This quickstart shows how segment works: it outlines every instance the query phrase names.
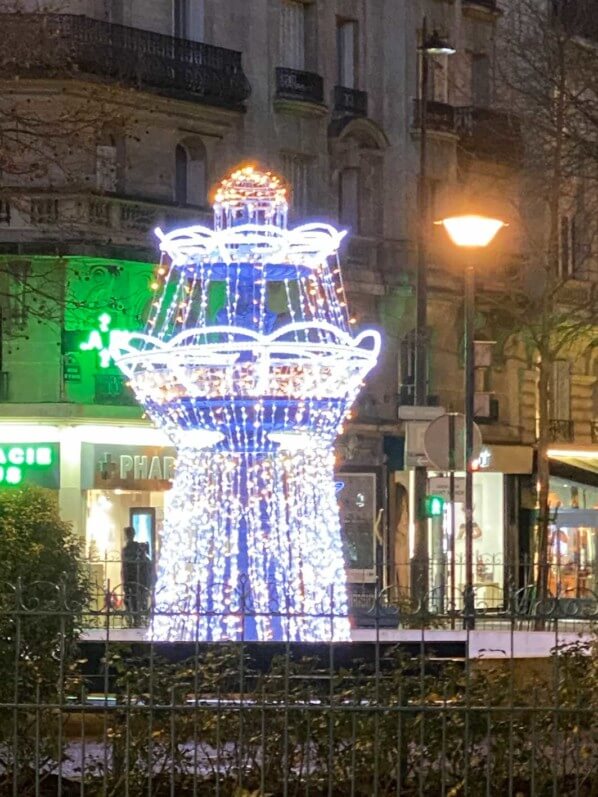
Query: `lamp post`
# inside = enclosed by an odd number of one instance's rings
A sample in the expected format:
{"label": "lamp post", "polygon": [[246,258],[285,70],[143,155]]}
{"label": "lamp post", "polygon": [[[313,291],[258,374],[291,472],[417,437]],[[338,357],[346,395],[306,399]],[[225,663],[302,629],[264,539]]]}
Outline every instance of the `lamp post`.
{"label": "lamp post", "polygon": [[[429,34],[426,15],[422,19],[421,37],[418,50],[421,54],[421,78],[419,82],[418,103],[420,140],[417,191],[417,209],[418,215],[417,236],[416,290],[415,347],[415,368],[413,404],[418,407],[427,406],[427,236],[429,232],[429,208],[427,186],[427,135],[428,113],[429,57],[454,54],[455,50],[444,41],[436,30]],[[428,588],[428,542],[427,519],[423,517],[423,505],[427,489],[427,467],[417,465],[414,470],[414,564],[412,592],[422,605],[426,599]]]}
{"label": "lamp post", "polygon": [[506,225],[503,221],[478,215],[464,215],[446,218],[436,223],[443,225],[454,245],[468,250],[464,275],[464,301],[465,395],[465,497],[465,562],[466,566],[464,600],[464,629],[471,629],[475,628],[475,599],[473,575],[473,466],[474,404],[474,321],[475,299],[475,273],[474,254],[481,249],[487,247],[501,228]]}

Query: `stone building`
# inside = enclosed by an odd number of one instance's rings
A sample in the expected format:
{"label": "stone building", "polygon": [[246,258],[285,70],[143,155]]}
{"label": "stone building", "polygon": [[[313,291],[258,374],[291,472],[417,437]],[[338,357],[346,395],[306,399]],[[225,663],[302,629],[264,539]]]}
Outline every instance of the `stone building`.
{"label": "stone building", "polygon": [[[62,512],[85,538],[100,578],[118,579],[118,566],[107,563],[122,546],[121,527],[132,521],[155,546],[173,454],[156,430],[150,430],[105,351],[111,330],[138,328],[142,324],[156,251],[151,231],[209,218],[209,188],[236,164],[251,159],[283,174],[292,188],[292,220],[316,217],[343,225],[350,233],[343,256],[343,272],[356,325],[377,325],[384,334],[383,355],[338,446],[339,470],[346,491],[343,511],[350,581],[372,585],[376,577],[408,590],[413,538],[410,498],[413,465],[421,455],[421,423],[398,420],[398,407],[413,404],[414,280],[421,117],[422,23],[451,41],[455,55],[430,55],[427,100],[427,180],[430,217],[456,206],[455,197],[467,194],[505,216],[519,191],[520,131],[516,119],[498,105],[493,58],[500,13],[496,0],[369,0],[67,0],[56,13],[26,0],[18,12],[4,2],[0,111],[5,123],[0,202],[2,333],[0,440],[6,453],[25,445],[47,449],[44,467],[19,466],[20,478],[59,488]],[[505,558],[514,563],[526,551],[525,516],[535,437],[535,375],[501,348],[500,321],[480,319],[477,413],[487,451],[486,470],[476,477],[476,521],[483,532],[477,553],[484,600],[502,601]],[[430,371],[428,403],[450,410],[462,410],[462,266],[439,230],[430,231],[428,245]],[[521,246],[517,219],[512,220],[483,265],[485,287],[503,291]],[[572,375],[568,417],[583,443],[596,442],[591,406],[596,372]],[[448,556],[446,527],[430,521],[430,546],[442,562],[432,578],[440,581]]]}

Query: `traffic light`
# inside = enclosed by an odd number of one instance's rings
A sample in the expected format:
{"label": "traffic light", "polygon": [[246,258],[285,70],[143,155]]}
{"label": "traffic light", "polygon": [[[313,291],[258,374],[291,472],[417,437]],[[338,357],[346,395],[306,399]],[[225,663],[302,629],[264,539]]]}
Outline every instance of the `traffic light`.
{"label": "traffic light", "polygon": [[424,499],[424,509],[423,516],[427,518],[439,517],[443,515],[444,507],[444,498],[437,495],[427,495]]}

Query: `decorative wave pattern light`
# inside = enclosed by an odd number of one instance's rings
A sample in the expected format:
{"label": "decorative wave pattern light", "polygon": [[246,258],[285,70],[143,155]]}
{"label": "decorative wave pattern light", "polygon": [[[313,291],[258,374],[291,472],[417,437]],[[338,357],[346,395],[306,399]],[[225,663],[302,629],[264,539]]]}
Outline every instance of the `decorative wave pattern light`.
{"label": "decorative wave pattern light", "polygon": [[153,282],[154,298],[146,332],[116,339],[113,356],[149,415],[170,437],[178,449],[177,467],[160,544],[153,631],[155,638],[212,640],[237,639],[324,641],[350,638],[341,534],[335,491],[333,445],[366,376],[377,360],[381,337],[372,329],[353,336],[336,252],[345,233],[322,223],[287,229],[286,189],[277,176],[248,167],[235,171],[216,191],[214,230],[196,226],[168,233],[157,231],[163,256]]}

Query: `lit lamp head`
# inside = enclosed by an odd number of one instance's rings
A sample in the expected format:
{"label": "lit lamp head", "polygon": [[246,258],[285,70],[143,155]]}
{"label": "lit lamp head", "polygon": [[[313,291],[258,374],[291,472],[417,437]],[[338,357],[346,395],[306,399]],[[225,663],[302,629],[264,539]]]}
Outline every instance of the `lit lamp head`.
{"label": "lit lamp head", "polygon": [[457,216],[447,217],[434,223],[443,226],[447,232],[452,242],[457,246],[464,248],[477,249],[487,247],[492,241],[501,228],[508,225],[501,220],[480,215],[467,214]]}

